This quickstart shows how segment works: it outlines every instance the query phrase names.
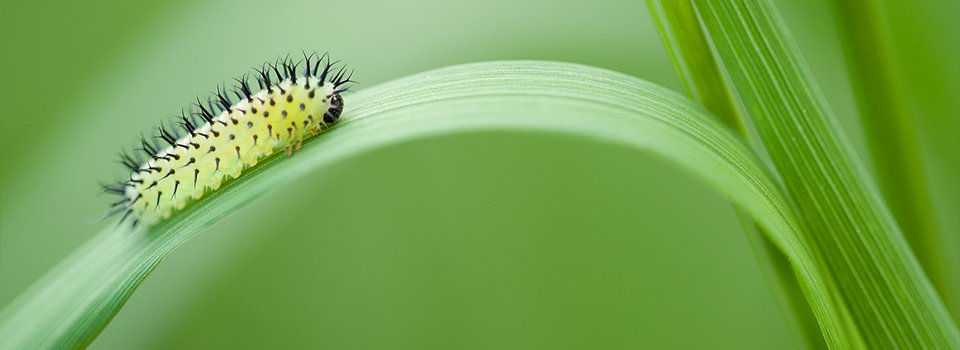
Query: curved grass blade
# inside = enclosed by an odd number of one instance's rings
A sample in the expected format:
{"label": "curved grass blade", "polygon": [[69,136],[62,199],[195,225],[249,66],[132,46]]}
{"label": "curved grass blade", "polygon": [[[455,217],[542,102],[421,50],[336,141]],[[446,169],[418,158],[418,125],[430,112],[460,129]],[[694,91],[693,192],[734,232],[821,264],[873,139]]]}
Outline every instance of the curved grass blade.
{"label": "curved grass blade", "polygon": [[[758,140],[751,139],[746,127],[750,122],[749,117],[742,114],[737,107],[737,100],[716,56],[711,50],[709,39],[698,21],[693,3],[687,1],[665,0],[647,0],[647,4],[663,43],[688,96],[711,112],[722,122],[730,127],[757,149]],[[776,296],[782,313],[795,340],[805,349],[821,349],[826,347],[819,325],[800,289],[785,257],[773,246],[764,240],[748,215],[739,214],[745,233]],[[848,325],[847,337],[856,337],[857,331],[853,325]]]}
{"label": "curved grass blade", "polygon": [[637,150],[657,154],[700,176],[752,215],[770,239],[788,257],[805,293],[822,324],[826,340],[843,345],[843,338],[833,330],[841,328],[830,293],[800,240],[799,225],[764,167],[739,138],[686,98],[654,85],[617,73],[578,65],[538,62],[496,62],[457,66],[428,72],[371,88],[346,98],[347,110],[336,128],[304,143],[302,152],[293,157],[277,156],[269,158],[176,215],[148,229],[107,229],[73,253],[0,314],[0,348],[72,348],[89,344],[166,254],[237,208],[289,180],[335,165],[337,161],[364,152],[421,137],[482,129],[519,129],[568,134],[628,146]]}

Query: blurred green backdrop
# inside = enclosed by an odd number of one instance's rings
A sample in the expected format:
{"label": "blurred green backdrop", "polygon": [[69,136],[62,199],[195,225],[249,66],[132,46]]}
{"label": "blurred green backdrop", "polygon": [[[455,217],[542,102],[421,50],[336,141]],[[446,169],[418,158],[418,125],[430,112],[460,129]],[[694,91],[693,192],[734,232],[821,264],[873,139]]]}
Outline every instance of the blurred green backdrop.
{"label": "blurred green backdrop", "polygon": [[[229,217],[172,254],[151,275],[92,346],[96,348],[316,347],[337,348],[524,348],[555,347],[789,348],[794,346],[767,285],[728,202],[701,183],[660,160],[594,141],[539,134],[487,132],[425,139],[342,162],[336,170],[285,185]],[[459,63],[503,59],[538,59],[577,62],[625,72],[675,89],[679,87],[642,1],[503,0],[431,1],[287,1],[282,3],[212,0],[190,1],[42,0],[1,2],[0,128],[0,306],[7,304],[38,277],[107,223],[95,221],[108,199],[96,196],[97,183],[123,174],[113,155],[187,102],[261,62],[302,50],[328,51],[356,68],[360,88],[428,69]],[[917,106],[924,112],[919,121],[944,226],[957,233],[960,116],[943,98],[959,91],[944,74],[957,78],[959,50],[936,44],[931,34],[960,33],[940,3],[894,3],[893,23]],[[835,111],[862,154],[863,144],[827,2],[777,1]]]}

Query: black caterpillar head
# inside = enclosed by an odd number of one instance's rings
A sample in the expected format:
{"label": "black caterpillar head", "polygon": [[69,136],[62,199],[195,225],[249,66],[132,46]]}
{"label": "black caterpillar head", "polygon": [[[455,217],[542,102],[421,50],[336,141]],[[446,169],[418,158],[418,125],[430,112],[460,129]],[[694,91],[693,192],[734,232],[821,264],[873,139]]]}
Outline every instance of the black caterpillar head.
{"label": "black caterpillar head", "polygon": [[324,115],[324,122],[329,123],[334,123],[338,121],[343,109],[343,102],[342,98],[339,93],[335,93],[332,98],[330,107]]}

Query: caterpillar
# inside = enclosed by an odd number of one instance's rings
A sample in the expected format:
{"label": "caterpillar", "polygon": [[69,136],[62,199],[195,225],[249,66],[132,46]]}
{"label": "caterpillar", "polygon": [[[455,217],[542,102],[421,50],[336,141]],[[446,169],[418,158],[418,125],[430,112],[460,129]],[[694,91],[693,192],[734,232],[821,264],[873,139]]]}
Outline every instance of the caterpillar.
{"label": "caterpillar", "polygon": [[[220,88],[203,104],[199,97],[189,113],[182,110],[176,121],[180,128],[168,128],[161,122],[156,134],[151,138],[141,136],[137,153],[120,151],[120,162],[131,172],[124,180],[102,185],[102,191],[120,196],[107,210],[108,216],[123,213],[119,223],[129,222],[132,226],[153,224],[174,214],[191,202],[220,187],[225,180],[234,178],[263,159],[285,149],[287,157],[299,150],[306,133],[316,135],[336,124],[344,107],[341,93],[348,91],[353,73],[347,74],[345,64],[339,67],[325,54],[316,59],[305,54],[303,60],[295,62],[289,58],[255,68],[253,74],[260,91],[254,92],[246,74],[237,79],[232,89]],[[231,92],[237,99],[232,101]]]}

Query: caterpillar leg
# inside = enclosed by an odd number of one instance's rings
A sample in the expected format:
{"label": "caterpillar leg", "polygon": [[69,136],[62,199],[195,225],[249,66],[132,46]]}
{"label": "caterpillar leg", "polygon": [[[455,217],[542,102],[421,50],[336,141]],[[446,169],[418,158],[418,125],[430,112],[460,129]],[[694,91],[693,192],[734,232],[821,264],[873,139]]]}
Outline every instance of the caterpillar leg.
{"label": "caterpillar leg", "polygon": [[296,143],[295,150],[295,152],[299,152],[301,150],[302,146],[302,139],[298,139]]}
{"label": "caterpillar leg", "polygon": [[292,147],[288,146],[285,148],[286,154],[289,158],[293,154]]}

